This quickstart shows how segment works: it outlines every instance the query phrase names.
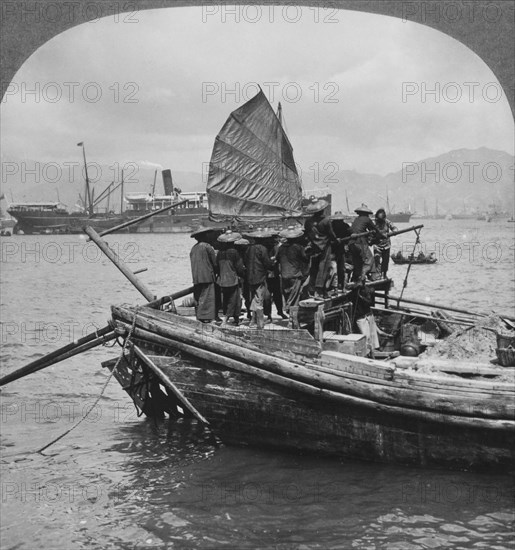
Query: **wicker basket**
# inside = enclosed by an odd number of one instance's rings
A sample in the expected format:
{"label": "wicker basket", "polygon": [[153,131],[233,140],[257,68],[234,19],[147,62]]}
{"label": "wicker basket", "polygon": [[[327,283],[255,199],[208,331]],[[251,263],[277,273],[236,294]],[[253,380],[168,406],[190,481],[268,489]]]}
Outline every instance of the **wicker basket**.
{"label": "wicker basket", "polygon": [[496,332],[497,340],[497,348],[505,349],[511,347],[515,347],[515,333],[513,332],[501,333],[503,332]]}
{"label": "wicker basket", "polygon": [[496,352],[498,360],[501,365],[506,367],[511,366],[515,366],[515,350],[512,346],[507,348],[496,348]]}

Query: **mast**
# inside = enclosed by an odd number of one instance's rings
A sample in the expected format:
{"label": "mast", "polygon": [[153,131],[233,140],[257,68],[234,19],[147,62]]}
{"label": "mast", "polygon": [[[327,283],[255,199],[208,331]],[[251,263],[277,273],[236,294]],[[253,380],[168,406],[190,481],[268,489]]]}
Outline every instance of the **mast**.
{"label": "mast", "polygon": [[346,204],[347,208],[347,212],[350,213],[351,211],[350,209],[348,197],[347,190],[345,192]]}
{"label": "mast", "polygon": [[106,213],[109,213],[110,209],[110,204],[111,188],[114,183],[113,181],[109,186],[109,190],[107,196],[107,204]]}
{"label": "mast", "polygon": [[387,210],[389,215],[391,213],[390,208],[389,197],[388,192],[388,188],[386,185],[386,194]]}
{"label": "mast", "polygon": [[85,174],[85,178],[86,182],[85,185],[85,189],[86,209],[89,215],[93,215],[93,203],[91,195],[87,167],[84,142],[77,143],[77,145],[82,147],[84,164]]}
{"label": "mast", "polygon": [[120,208],[120,214],[123,215],[124,206],[123,202],[124,198],[124,171],[122,168],[121,175],[121,191],[120,195],[121,199]]}
{"label": "mast", "polygon": [[158,172],[156,168],[154,176],[154,180],[152,190],[152,194],[154,197],[155,192],[156,180],[157,176],[157,172]]}

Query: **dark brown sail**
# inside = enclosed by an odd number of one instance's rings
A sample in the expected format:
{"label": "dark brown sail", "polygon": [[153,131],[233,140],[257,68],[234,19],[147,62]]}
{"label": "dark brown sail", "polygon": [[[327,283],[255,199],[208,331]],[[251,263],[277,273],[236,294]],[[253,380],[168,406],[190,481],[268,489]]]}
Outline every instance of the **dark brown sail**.
{"label": "dark brown sail", "polygon": [[216,138],[211,158],[207,188],[210,218],[216,221],[232,221],[236,220],[261,221],[301,215],[302,190],[294,160],[292,148],[278,118],[263,92],[261,92],[231,114]]}

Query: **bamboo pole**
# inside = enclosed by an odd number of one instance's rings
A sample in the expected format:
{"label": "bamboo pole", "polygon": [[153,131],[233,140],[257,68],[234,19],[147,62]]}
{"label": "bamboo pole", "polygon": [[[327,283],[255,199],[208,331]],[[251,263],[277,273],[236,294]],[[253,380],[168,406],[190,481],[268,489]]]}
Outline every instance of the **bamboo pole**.
{"label": "bamboo pole", "polygon": [[210,424],[205,418],[191,403],[181,392],[170,379],[138,346],[134,345],[133,348],[137,355],[166,385],[186,408],[193,414],[193,416],[205,424]]}
{"label": "bamboo pole", "polygon": [[128,221],[106,230],[100,233],[99,236],[101,237],[112,233],[141,222],[151,217],[161,213],[167,211],[184,203],[189,201],[186,200],[181,201],[154,211],[134,219]]}
{"label": "bamboo pole", "polygon": [[[388,233],[386,233],[386,237],[391,237],[395,236],[412,231],[418,231],[425,226],[421,223],[420,225],[412,226],[406,229],[398,230]],[[350,236],[340,239],[339,238],[340,242],[347,242],[355,239],[361,237],[370,235],[376,233],[373,231],[365,231],[367,232],[357,233]]]}
{"label": "bamboo pole", "polygon": [[191,286],[187,288],[172,294],[157,299],[145,304],[145,307],[149,307],[153,309],[158,309],[162,306],[169,302],[186,296],[193,293],[194,288],[195,287]]}
{"label": "bamboo pole", "polygon": [[101,239],[99,235],[92,227],[88,226],[84,228],[84,232],[88,235],[109,259],[149,302],[153,301],[157,298],[152,291],[141,281],[133,273],[121,260],[117,254],[110,248],[106,242]]}
{"label": "bamboo pole", "polygon": [[[34,361],[12,373],[10,373],[0,379],[0,387],[8,383],[38,371],[42,369],[62,361],[65,359],[88,350],[106,341],[113,340],[116,336],[113,332],[112,325],[107,325],[69,344]],[[181,298],[189,294],[193,291],[193,287],[189,287],[180,291],[145,304],[146,307],[154,308],[158,308],[162,305],[172,300]]]}
{"label": "bamboo pole", "polygon": [[[418,301],[410,299],[397,297],[398,296],[389,295],[389,299],[401,301],[407,303],[439,309],[470,315],[482,317],[489,315],[484,313],[470,311],[434,303]],[[515,317],[506,316],[506,315],[499,314],[500,317],[508,319],[514,321]]]}
{"label": "bamboo pole", "polygon": [[[108,332],[99,331],[88,335],[77,342],[70,344],[27,365],[5,376],[0,379],[0,386],[4,385],[64,360],[68,358],[93,348],[106,342],[115,339],[117,335],[112,331],[111,327],[104,327]],[[101,332],[103,335],[96,338],[91,338]]]}
{"label": "bamboo pole", "polygon": [[417,313],[402,309],[394,309],[384,308],[372,307],[373,310],[380,312],[398,313],[410,317],[417,317],[417,318],[430,320],[435,322],[439,321],[443,321],[446,323],[456,324],[458,325],[471,327],[474,326],[473,324],[465,321],[452,320],[446,319],[444,320],[426,315]]}

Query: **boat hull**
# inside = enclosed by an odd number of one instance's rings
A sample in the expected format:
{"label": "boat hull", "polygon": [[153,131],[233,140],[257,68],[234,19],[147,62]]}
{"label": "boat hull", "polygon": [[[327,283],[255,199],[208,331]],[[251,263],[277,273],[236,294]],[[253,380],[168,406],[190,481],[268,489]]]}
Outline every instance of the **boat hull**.
{"label": "boat hull", "polygon": [[[186,209],[180,209],[176,212],[166,212],[152,217],[131,227],[129,232],[138,233],[190,233],[206,220],[208,219],[208,212],[206,208],[188,208]],[[136,216],[131,212],[127,212],[128,218],[136,217],[149,212],[137,212]]]}
{"label": "boat hull", "polygon": [[412,215],[411,213],[406,213],[402,212],[400,213],[389,213],[387,216],[388,220],[393,223],[409,223]]}
{"label": "boat hull", "polygon": [[[135,343],[151,357],[163,376],[158,376],[133,355],[121,361],[115,372],[115,376],[137,405],[149,416],[160,416],[166,413],[172,417],[189,414],[177,397],[169,393],[165,386],[170,381],[209,423],[209,427],[222,442],[232,445],[263,446],[289,451],[314,453],[354,459],[428,467],[441,467],[451,469],[510,471],[515,461],[515,435],[513,430],[491,429],[447,423],[443,414],[438,421],[392,412],[385,414],[384,409],[358,405],[351,397],[346,403],[344,395],[322,395],[316,387],[305,384],[283,385],[273,380],[224,367],[223,362],[211,362],[182,351],[178,354],[175,350],[138,338]],[[141,390],[145,378],[150,394]],[[115,361],[104,364],[112,369]]]}
{"label": "boat hull", "polygon": [[98,230],[103,230],[110,229],[120,224],[124,221],[123,217],[115,215],[95,215],[91,217],[85,215],[72,213],[67,215],[40,214],[15,212],[11,214],[16,220],[14,228],[14,233],[35,234],[59,234],[82,233],[82,226],[89,225]]}
{"label": "boat hull", "polygon": [[429,265],[437,263],[437,259],[429,259],[419,260],[415,259],[410,261],[408,258],[403,258],[399,259],[392,256],[392,261],[396,264],[402,265],[403,264],[407,264],[411,263],[413,265],[418,265],[416,264],[425,265]]}

